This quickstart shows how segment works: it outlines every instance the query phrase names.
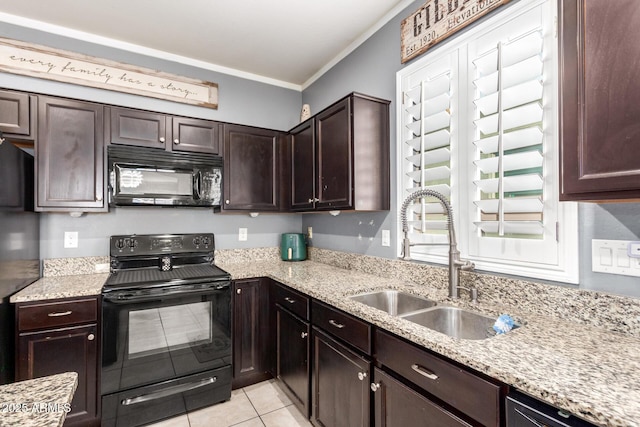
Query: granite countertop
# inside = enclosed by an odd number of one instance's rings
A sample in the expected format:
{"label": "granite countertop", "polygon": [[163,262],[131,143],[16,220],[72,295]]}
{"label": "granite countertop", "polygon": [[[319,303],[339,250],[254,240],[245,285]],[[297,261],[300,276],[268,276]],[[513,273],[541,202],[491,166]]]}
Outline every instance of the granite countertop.
{"label": "granite countertop", "polygon": [[18,303],[53,299],[100,295],[103,286],[109,276],[108,272],[98,274],[87,274],[67,276],[62,276],[44,277],[11,296],[10,303]]}
{"label": "granite countertop", "polygon": [[[598,326],[565,319],[549,315],[547,311],[524,298],[516,304],[506,305],[488,295],[484,299],[481,288],[478,304],[473,304],[464,299],[453,301],[447,297],[446,285],[435,282],[433,286],[416,284],[406,279],[387,278],[380,274],[370,274],[314,261],[286,262],[278,260],[258,261],[247,259],[242,262],[216,262],[220,267],[231,273],[233,279],[269,277],[433,351],[463,364],[600,426],[613,427],[640,427],[640,339],[637,335],[615,332]],[[453,338],[349,299],[351,295],[385,288],[398,289],[437,301],[441,305],[455,305],[496,317],[506,312],[523,326],[506,334],[483,340],[462,340]],[[11,303],[82,296],[99,295],[108,273],[70,276],[45,277],[11,297]],[[446,280],[446,275],[436,274],[430,282]]]}
{"label": "granite countertop", "polygon": [[10,426],[31,427],[55,427],[63,425],[66,415],[69,410],[77,385],[78,375],[74,372],[59,374],[0,386],[0,426],[6,427]]}
{"label": "granite countertop", "polygon": [[[296,262],[266,261],[262,262],[217,263],[236,279],[267,276],[424,347],[463,364],[598,425],[610,427],[640,426],[640,339],[592,326],[535,313],[535,307],[521,310],[483,302],[481,293],[477,304],[461,300],[451,301],[442,287],[431,287],[340,268],[312,261]],[[348,296],[383,288],[399,289],[438,301],[440,305],[454,305],[478,311],[493,316],[508,313],[523,325],[507,334],[484,340],[465,340],[455,339],[357,302],[351,301]]]}

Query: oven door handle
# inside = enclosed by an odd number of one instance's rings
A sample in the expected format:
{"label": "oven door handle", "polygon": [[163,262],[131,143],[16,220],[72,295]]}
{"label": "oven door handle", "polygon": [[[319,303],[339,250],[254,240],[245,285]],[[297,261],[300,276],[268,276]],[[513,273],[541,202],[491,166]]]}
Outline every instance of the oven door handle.
{"label": "oven door handle", "polygon": [[120,402],[124,406],[147,402],[181,393],[192,390],[212,384],[217,381],[217,377],[210,377],[199,381],[190,383],[171,386],[163,389],[131,398],[124,399]]}
{"label": "oven door handle", "polygon": [[103,299],[112,303],[119,304],[124,304],[133,302],[150,301],[165,297],[188,296],[212,294],[223,290],[227,290],[231,287],[228,282],[223,285],[218,285],[210,288],[193,290],[178,289],[167,292],[160,292],[143,295],[125,294],[117,292],[114,294],[108,294],[110,293],[103,294]]}

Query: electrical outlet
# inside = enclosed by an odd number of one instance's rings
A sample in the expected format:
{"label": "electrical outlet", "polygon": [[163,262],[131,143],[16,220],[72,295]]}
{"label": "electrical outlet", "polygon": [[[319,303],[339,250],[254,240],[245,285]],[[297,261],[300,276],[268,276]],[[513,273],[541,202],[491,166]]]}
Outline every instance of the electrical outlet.
{"label": "electrical outlet", "polygon": [[390,245],[390,230],[384,229],[382,231],[382,241],[381,243],[383,247],[389,247]]}
{"label": "electrical outlet", "polygon": [[310,240],[313,236],[313,231],[311,226],[309,226],[307,230],[307,235]]}
{"label": "electrical outlet", "polygon": [[78,248],[78,232],[76,231],[66,231],[68,232],[64,232],[64,248]]}
{"label": "electrical outlet", "polygon": [[248,233],[248,232],[247,228],[239,228],[238,240],[241,241],[247,241]]}

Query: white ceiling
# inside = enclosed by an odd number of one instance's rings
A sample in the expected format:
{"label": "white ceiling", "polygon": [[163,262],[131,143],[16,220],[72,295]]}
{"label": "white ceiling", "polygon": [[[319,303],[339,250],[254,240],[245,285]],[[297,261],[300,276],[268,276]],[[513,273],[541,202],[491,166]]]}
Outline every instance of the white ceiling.
{"label": "white ceiling", "polygon": [[407,0],[177,0],[0,0],[0,21],[11,23],[178,61],[296,89],[305,87],[413,1]]}

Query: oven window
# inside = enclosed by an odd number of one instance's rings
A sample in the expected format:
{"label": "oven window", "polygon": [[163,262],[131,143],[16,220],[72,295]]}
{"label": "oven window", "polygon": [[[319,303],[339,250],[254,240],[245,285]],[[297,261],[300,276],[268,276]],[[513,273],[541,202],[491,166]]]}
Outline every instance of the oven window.
{"label": "oven window", "polygon": [[136,195],[140,196],[149,195],[186,196],[192,195],[193,189],[193,182],[192,173],[169,170],[138,168],[130,168],[117,166],[118,174],[118,184],[119,194],[124,195]]}
{"label": "oven window", "polygon": [[167,351],[212,342],[211,313],[211,301],[207,301],[180,305],[146,309],[129,312],[129,325],[128,358],[133,359]]}

